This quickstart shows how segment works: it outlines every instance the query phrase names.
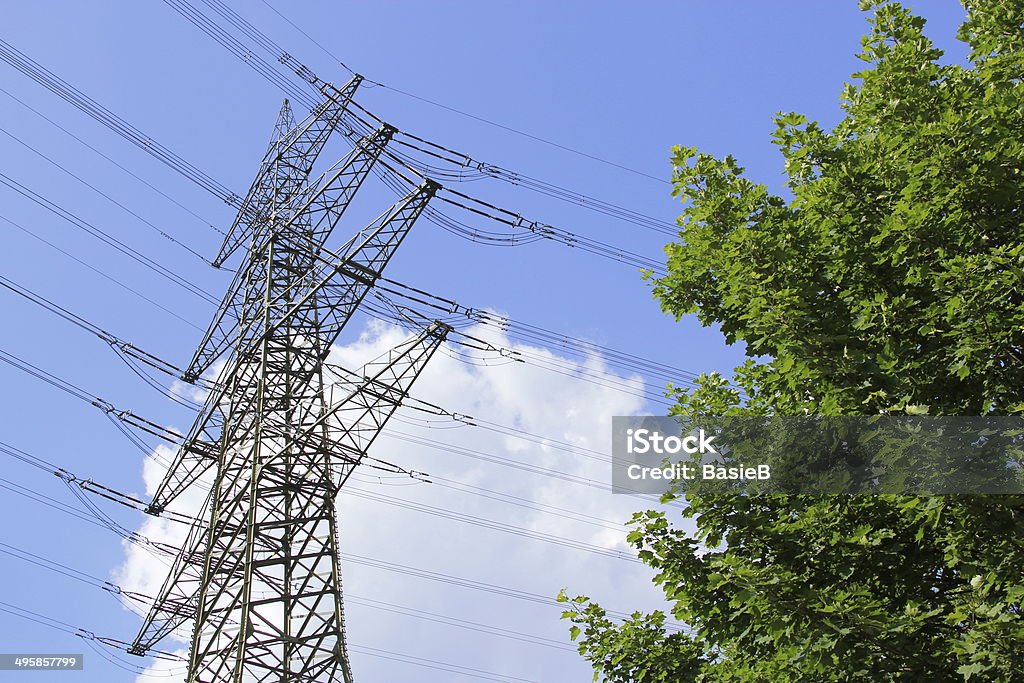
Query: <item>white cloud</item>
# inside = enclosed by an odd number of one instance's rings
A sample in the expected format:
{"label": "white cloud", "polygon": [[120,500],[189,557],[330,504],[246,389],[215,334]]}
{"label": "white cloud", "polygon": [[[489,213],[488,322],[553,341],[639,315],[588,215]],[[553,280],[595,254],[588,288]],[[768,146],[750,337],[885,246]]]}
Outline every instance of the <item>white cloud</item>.
{"label": "white cloud", "polygon": [[[599,598],[608,608],[627,611],[658,606],[657,591],[650,584],[651,571],[639,563],[605,557],[351,495],[342,491],[339,509],[342,550],[346,553],[552,597],[563,587]],[[602,484],[610,484],[610,465],[556,448],[469,426],[447,427],[435,418],[425,426],[420,414],[403,407],[371,450],[372,456],[438,477],[608,520],[625,521],[633,511],[651,505],[646,501],[527,472],[452,452],[408,443],[401,435],[443,443],[459,449],[584,477]],[[608,387],[557,374],[525,362],[476,367],[458,360],[451,348],[437,352],[411,393],[449,410],[607,453],[611,416],[642,411],[643,399]],[[350,643],[537,680],[589,680],[589,667],[574,653],[472,632],[352,603],[346,608]],[[343,563],[345,594],[389,602],[566,642],[566,623],[559,621],[559,608],[376,568],[353,562]],[[540,511],[364,468],[349,482],[353,488],[612,549],[625,550],[624,532],[582,522],[569,516]],[[409,334],[393,326],[372,323],[356,341],[334,350],[331,359],[353,370],[406,339]],[[464,680],[460,675],[416,667],[357,652],[353,656],[357,680],[397,680],[415,677],[422,682]],[[126,559],[115,578],[127,588],[155,595],[167,569],[138,546],[127,546]],[[469,333],[560,366],[642,386],[640,379],[615,377],[596,355],[581,364],[542,349],[515,345],[499,333],[480,328]],[[149,518],[139,532],[151,539],[179,543],[184,532],[179,524]],[[144,469],[147,491],[151,494],[163,471],[158,458],[149,458]],[[191,492],[185,506],[198,507],[204,495]]]}

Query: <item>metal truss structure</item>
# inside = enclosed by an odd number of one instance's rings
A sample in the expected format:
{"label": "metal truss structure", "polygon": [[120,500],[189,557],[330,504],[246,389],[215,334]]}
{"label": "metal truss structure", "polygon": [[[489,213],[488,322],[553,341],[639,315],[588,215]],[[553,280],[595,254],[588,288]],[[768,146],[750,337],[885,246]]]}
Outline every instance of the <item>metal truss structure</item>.
{"label": "metal truss structure", "polygon": [[331,347],[438,188],[427,180],[336,251],[327,248],[325,243],[395,131],[386,125],[361,140],[351,153],[313,181],[309,179],[315,161],[341,119],[360,81],[358,76],[340,89],[323,84],[324,101],[296,125],[286,100],[259,172],[216,258],[218,266],[246,245],[246,254],[184,377],[198,381],[223,361],[195,423],[180,445],[147,510],[158,515],[189,489],[209,487],[204,504],[130,650],[143,655],[164,637],[193,621],[187,683],[316,683],[353,680],[346,642],[336,510],[336,496],[450,329],[437,322],[359,371],[342,373],[336,381],[325,380],[324,365]]}

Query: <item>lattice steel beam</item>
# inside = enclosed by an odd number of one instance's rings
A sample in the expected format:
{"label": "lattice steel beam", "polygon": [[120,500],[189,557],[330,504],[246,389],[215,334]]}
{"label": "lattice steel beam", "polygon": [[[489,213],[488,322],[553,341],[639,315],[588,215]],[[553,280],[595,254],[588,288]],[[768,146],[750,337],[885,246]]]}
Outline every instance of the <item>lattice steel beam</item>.
{"label": "lattice steel beam", "polygon": [[324,383],[324,366],[330,349],[437,190],[437,184],[427,180],[335,252],[324,245],[394,131],[384,126],[316,181],[308,180],[314,162],[358,84],[358,77],[341,92],[324,85],[327,100],[304,122],[294,127],[287,101],[282,108],[271,147],[218,257],[220,262],[245,242],[247,254],[185,376],[194,379],[226,354],[226,362],[189,434],[184,437],[147,510],[156,515],[212,469],[213,483],[199,519],[195,522],[130,651],[141,655],[190,619],[194,622],[187,683],[317,682],[353,680],[345,640],[335,501],[338,492],[450,329],[438,322],[335,387]]}

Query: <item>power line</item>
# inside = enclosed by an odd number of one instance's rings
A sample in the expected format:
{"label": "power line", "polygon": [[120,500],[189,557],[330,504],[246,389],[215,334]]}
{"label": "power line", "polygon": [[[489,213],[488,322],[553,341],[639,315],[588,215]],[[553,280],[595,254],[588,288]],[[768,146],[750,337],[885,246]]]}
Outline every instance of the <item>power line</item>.
{"label": "power line", "polygon": [[125,139],[158,159],[228,204],[238,206],[241,200],[237,195],[159,143],[49,71],[4,40],[0,38],[0,58],[65,101],[79,109]]}
{"label": "power line", "polygon": [[[100,409],[118,430],[145,455],[154,455],[154,450],[125,429],[127,425],[172,444],[181,445],[183,436],[127,410],[118,410],[108,401],[87,391],[16,356],[0,350],[0,360]],[[543,444],[556,449],[609,462],[610,458],[601,452],[579,447],[535,434],[519,428],[513,428],[451,412],[413,397],[406,397],[415,410],[423,410],[431,414],[447,416],[462,425],[487,429],[503,435]],[[388,436],[542,475],[610,491],[609,485],[563,471],[520,462],[475,450],[455,447],[440,441],[418,437],[394,429]],[[10,280],[0,276],[0,284],[75,323],[106,341],[116,338],[85,320],[27,290],[23,290]],[[471,517],[436,509],[428,510],[428,506],[420,506],[420,511],[428,512],[513,533],[519,533],[523,530],[496,522]],[[132,352],[129,356],[143,359],[166,374],[172,374],[178,369],[155,356],[124,343]],[[448,482],[447,487],[462,490],[470,489],[482,497],[509,496],[460,482],[438,478]],[[565,545],[568,540],[540,533],[541,539]],[[580,548],[607,554],[602,548],[579,544]],[[526,506],[523,499],[519,499],[518,505],[548,512],[535,504]],[[134,509],[145,510],[142,501],[135,500]],[[409,507],[413,505],[392,499],[393,503]],[[111,498],[117,502],[124,503],[123,499]]]}
{"label": "power line", "polygon": [[[479,622],[466,620],[426,610],[417,609],[348,592],[345,599],[367,608],[401,615],[516,641],[575,653],[575,648],[555,640]],[[153,596],[127,589],[120,585],[95,576],[62,562],[27,550],[22,547],[0,541],[0,553],[99,589],[114,595],[124,605],[126,600],[143,605],[153,603]]]}
{"label": "power line", "polygon": [[215,305],[220,302],[207,292],[156,261],[146,256],[123,241],[66,209],[59,204],[32,190],[4,173],[0,172],[0,183],[6,186],[69,223],[118,251],[186,291]]}
{"label": "power line", "polygon": [[615,559],[640,562],[638,558],[632,554],[544,532],[540,532],[520,526],[497,521],[470,514],[460,513],[437,507],[371,492],[354,487],[349,487],[349,495],[385,503],[389,505],[419,512],[446,519],[457,521],[530,539],[536,540]]}
{"label": "power line", "polygon": [[[460,513],[353,488],[351,495],[387,503],[391,505],[518,536],[618,559],[639,562],[634,555],[571,539],[469,514]],[[180,435],[128,411],[119,411],[109,402],[10,353],[0,350],[0,360],[97,408],[109,416],[114,424],[123,423],[144,431],[172,443],[180,442]],[[143,509],[142,501],[134,500],[135,505],[128,505],[136,509]],[[124,495],[110,499],[122,503]],[[139,442],[140,450],[152,452]],[[112,489],[104,488],[112,494],[119,494]],[[185,522],[186,517],[175,520]],[[439,442],[432,442],[440,448]],[[571,475],[567,475],[568,480],[572,480]]]}
{"label": "power line", "polygon": [[[511,171],[494,164],[477,161],[468,156],[406,132],[400,131],[396,142],[456,166],[459,170],[453,175],[439,168],[413,163],[419,169],[435,177],[443,176],[456,180],[490,177],[596,211],[615,218],[674,237],[678,236],[678,229],[674,223],[646,215],[524,174]],[[289,66],[308,83],[314,84],[319,81],[305,65],[300,63],[282,47],[232,9],[219,0],[204,0],[204,2],[278,61]],[[370,79],[363,79],[368,85],[382,87],[549,145],[667,184],[666,180],[515,129]],[[271,10],[304,35],[354,76],[355,72],[298,26],[264,0]],[[380,120],[357,103],[353,103],[372,118]],[[423,148],[415,143],[433,147],[434,151]],[[472,169],[472,176],[466,176],[466,169]]]}
{"label": "power line", "polygon": [[[187,177],[201,183],[196,174],[190,168],[195,170],[199,174],[208,178],[208,176],[186,162],[171,167],[173,167]],[[602,246],[601,243],[593,243],[592,246],[596,251],[598,253],[604,253],[606,254],[611,253],[614,258],[614,251],[608,252],[605,246]],[[570,235],[565,233],[556,233],[552,232],[551,235],[561,235],[560,240],[564,239],[571,243],[573,243],[574,238]],[[515,222],[519,218],[513,218],[514,214],[509,214],[509,218],[505,220],[506,223],[511,222]],[[619,352],[616,358],[625,359],[630,355]],[[663,401],[662,397],[652,396],[648,396],[648,398],[658,401]],[[652,266],[656,266],[656,264],[650,263],[641,264],[639,263],[636,265]],[[676,376],[687,374],[683,371],[678,371],[678,369],[673,369],[680,373]],[[571,339],[563,335],[557,335],[564,340]],[[79,94],[79,99],[87,99],[86,96]],[[230,193],[233,196],[237,199],[237,195]],[[636,359],[638,357],[632,357],[631,361]],[[0,56],[4,56],[1,50],[0,52]],[[37,69],[43,69],[37,65],[36,65]],[[56,78],[51,73],[51,78]],[[67,84],[65,84],[65,87],[70,88]],[[606,348],[605,351],[609,351],[611,350]],[[590,242],[586,242],[586,244],[591,244]],[[541,330],[541,328],[536,328],[537,330]],[[4,44],[0,41],[0,45]],[[580,244],[584,244],[584,242],[580,242]],[[420,293],[423,294],[422,290]],[[643,362],[650,363],[645,361]]]}
{"label": "power line", "polygon": [[[212,600],[199,602],[199,612],[196,620],[200,627],[196,629],[193,652],[201,652],[199,659],[193,658],[190,668],[190,677],[194,676],[197,667],[214,672],[211,676],[218,677],[222,667],[233,667],[237,671],[241,666],[242,643],[252,642],[256,644],[250,651],[263,653],[259,666],[284,672],[291,669],[289,650],[293,641],[290,635],[285,634],[283,640],[278,630],[266,631],[255,629],[250,632],[248,625],[251,617],[249,601],[252,596],[253,584],[247,580],[239,593],[239,587],[231,582],[221,583],[210,574],[211,561],[217,564],[216,572],[226,569],[228,575],[243,569],[249,576],[254,568],[252,550],[255,545],[259,546],[268,542],[272,545],[278,540],[275,535],[280,528],[297,529],[304,539],[297,543],[294,536],[285,535],[293,546],[302,548],[302,556],[293,555],[287,546],[282,550],[284,563],[293,563],[298,571],[310,570],[308,576],[304,577],[301,585],[293,586],[286,569],[285,579],[259,570],[255,571],[256,581],[262,583],[275,591],[272,598],[268,599],[268,603],[280,603],[285,609],[286,619],[290,619],[292,607],[298,604],[297,612],[308,609],[311,615],[314,611],[318,618],[322,618],[324,624],[311,625],[308,618],[301,629],[311,626],[310,635],[315,635],[317,641],[311,643],[312,647],[308,656],[308,662],[318,661],[333,669],[340,666],[342,674],[346,681],[352,680],[348,671],[341,607],[337,544],[334,526],[330,526],[330,533],[326,535],[320,533],[304,519],[297,519],[291,502],[283,508],[282,519],[277,519],[278,509],[262,508],[254,521],[252,511],[257,511],[256,502],[263,496],[276,496],[282,493],[277,486],[278,482],[260,476],[258,468],[249,466],[263,461],[259,452],[242,451],[240,447],[245,447],[250,433],[246,431],[232,432],[224,431],[221,455],[242,452],[240,457],[227,457],[218,461],[218,477],[211,500],[217,501],[211,509],[225,515],[214,515],[209,526],[210,543],[208,543],[202,578],[203,590],[209,588],[215,592]],[[308,410],[308,415],[314,415],[318,405],[315,401],[323,402],[322,385],[318,392],[312,395],[300,393],[300,389],[294,388],[303,386],[308,376],[302,375],[310,368],[314,368],[309,371],[315,374],[322,368],[323,360],[321,353],[325,355],[336,337],[337,331],[333,332],[333,336],[321,335],[323,329],[340,331],[333,321],[323,326],[319,321],[320,308],[305,297],[297,306],[305,306],[299,316],[309,316],[303,319],[312,321],[310,326],[313,342],[309,344],[295,345],[292,338],[284,334],[276,334],[277,328],[272,329],[268,323],[266,336],[256,339],[261,333],[258,329],[246,325],[246,315],[251,320],[255,316],[268,320],[278,300],[274,298],[283,286],[287,285],[288,289],[282,296],[291,294],[290,288],[298,285],[300,279],[306,277],[305,271],[317,272],[312,270],[314,258],[324,258],[324,253],[318,252],[319,246],[311,251],[308,246],[310,240],[302,241],[300,234],[304,227],[309,234],[301,233],[310,238],[314,228],[309,225],[298,225],[294,235],[276,235],[275,226],[265,224],[255,226],[254,244],[260,244],[260,239],[266,236],[272,239],[273,248],[266,252],[267,259],[265,263],[268,275],[266,280],[258,279],[266,286],[261,290],[258,285],[245,289],[240,295],[233,289],[225,300],[226,305],[232,305],[241,312],[239,318],[240,341],[234,345],[234,354],[231,358],[233,362],[232,369],[221,377],[230,376],[233,381],[238,380],[231,386],[232,393],[228,400],[233,414],[245,416],[235,424],[249,425],[247,421],[255,409],[259,416],[253,424],[260,425],[256,438],[258,443],[262,443],[262,426],[267,424],[284,425],[285,433],[291,433],[296,424],[302,428],[298,421],[293,421],[295,405],[300,405],[300,410]],[[361,397],[353,401],[351,396],[345,401],[353,404],[351,410],[363,411],[363,416],[372,415],[367,420],[365,425],[351,425],[352,434],[345,432],[345,438],[353,438],[354,444],[345,446],[355,454],[352,458],[344,460],[341,464],[345,474],[339,485],[334,481],[330,458],[325,460],[321,457],[323,453],[317,448],[302,450],[301,446],[292,453],[292,442],[286,439],[282,459],[286,463],[289,471],[276,472],[273,467],[267,469],[274,477],[281,473],[285,478],[287,483],[291,484],[291,473],[292,456],[296,457],[299,471],[307,473],[312,471],[315,476],[305,476],[302,484],[293,489],[289,487],[283,495],[300,500],[299,507],[308,506],[309,510],[315,510],[318,519],[324,518],[326,524],[331,525],[335,523],[333,504],[327,493],[335,493],[347,476],[347,468],[353,468],[361,462],[365,449],[380,430],[393,411],[400,403],[412,381],[422,368],[422,364],[416,365],[403,360],[404,345],[396,348],[384,363],[385,367],[393,374],[392,378],[384,378],[385,391],[392,395],[378,393],[382,389],[372,386],[369,380],[358,388],[353,395]],[[514,220],[511,213],[494,205],[481,201],[463,193],[445,191],[458,198],[454,202],[450,197],[446,198],[449,203],[471,213],[483,218],[505,224],[508,228],[500,228],[506,232],[489,231],[485,234],[477,231],[471,226],[438,211],[434,214],[441,225],[456,232],[463,231],[463,236],[472,237],[482,236],[482,239],[496,243],[515,243],[521,232],[528,239],[546,239],[558,241],[567,246],[577,247],[626,263],[637,263],[641,256],[620,250],[595,240],[591,240],[569,232],[533,221],[525,221],[516,214]],[[305,152],[301,151],[292,159],[284,160],[283,154],[278,154],[276,158],[269,157],[256,181],[260,188],[268,190],[256,201],[267,210],[276,210],[280,207],[287,207],[289,197],[301,188],[301,181],[295,180],[307,173],[315,158],[315,154],[310,155],[307,148]],[[2,359],[20,369],[102,409],[107,416],[138,428],[148,433],[180,445],[185,436],[138,418],[131,422],[125,419],[125,416],[135,418],[132,414],[123,411],[114,415],[115,411],[112,405],[85,392],[75,385],[65,382],[31,364],[19,361],[16,357],[12,359],[11,354],[4,354]],[[181,614],[176,607],[177,602],[172,594],[178,582],[185,581],[186,587],[189,581],[176,574],[172,574],[168,582],[164,584],[160,594],[155,600],[154,607],[148,614],[146,622],[140,634],[132,645],[130,651],[137,654],[145,652],[151,645],[165,635],[164,625]],[[174,7],[184,14],[212,37],[230,50],[240,54],[249,63],[259,65],[259,60],[251,59],[247,49],[238,41],[218,27],[211,25],[205,18],[201,18],[190,3],[177,0],[166,0]],[[203,475],[200,471],[195,479],[191,478],[198,470],[189,462],[182,464],[182,460],[191,457],[190,452],[199,457],[200,462],[210,454],[204,449],[180,450],[177,455],[175,463],[163,481],[171,481],[170,486],[189,487]],[[422,204],[416,206],[416,210],[403,213],[410,205],[410,199],[403,200],[400,208],[395,209],[394,215],[400,216],[401,229],[387,234],[394,236],[404,235],[405,231],[422,211],[427,199],[432,198],[438,189],[436,184],[428,180],[421,184],[418,189],[409,195]],[[370,244],[366,249],[367,254],[364,261],[356,261],[369,279],[366,289],[372,285],[378,270],[382,269],[387,260],[391,256],[389,251],[395,249],[402,238],[393,239],[388,236],[389,243],[382,245]],[[242,634],[238,640],[239,657],[235,658],[221,650],[216,645],[230,612],[239,614],[237,623]],[[435,322],[415,340],[416,344],[422,344],[419,358],[427,359],[441,344],[448,332],[449,327],[445,323]],[[264,358],[258,372],[239,377],[236,373],[237,368],[248,361],[239,359],[251,348],[245,345],[254,339],[264,343],[263,350]],[[358,306],[366,290],[361,290],[357,284],[352,284],[337,292],[329,292],[325,298],[337,297],[339,301],[345,301],[344,297],[355,293],[352,306],[345,310],[339,324],[343,324]],[[493,521],[470,515],[454,517],[449,512],[436,509],[428,510],[421,506],[415,509],[469,522],[505,531],[515,532],[510,525],[498,525]],[[194,526],[190,539],[180,551],[174,554],[176,566],[180,566],[180,562],[190,562],[202,542],[195,540],[201,537],[194,531],[202,527]],[[204,430],[212,423],[211,429],[219,429],[221,424],[215,420],[209,424],[209,415],[213,415],[221,401],[219,397],[207,402],[207,417],[200,416],[196,424],[198,438],[205,438]],[[248,521],[250,533],[244,539],[251,552],[241,553],[232,553],[229,546],[237,539],[238,530],[243,528]],[[118,525],[103,513],[94,504],[83,501],[94,517],[110,529],[120,533]],[[164,503],[174,499],[183,488],[179,488],[170,496],[154,495],[154,501],[146,507],[156,510],[164,508]],[[291,120],[290,112],[286,101],[280,119],[278,134],[282,134],[287,127],[285,123]],[[404,179],[405,173],[385,165],[389,172],[392,185]],[[316,566],[326,557],[332,570],[329,574],[319,573],[311,567]],[[392,156],[399,161],[401,166],[415,175],[422,175],[398,156]],[[301,159],[303,153],[309,158],[309,167],[290,166],[293,159],[299,159],[303,165],[307,159]],[[315,601],[315,605],[293,600],[293,591],[300,595]],[[331,613],[319,611],[323,600],[330,601],[334,608]],[[250,250],[250,263],[256,264],[256,259],[263,256],[255,247]],[[414,368],[411,375],[407,375],[405,369],[400,371],[393,368],[399,361],[408,364],[399,368],[409,367]],[[16,67],[33,72],[31,63],[27,65],[15,57]],[[231,605],[225,611],[216,606],[225,599],[231,599]],[[118,492],[108,489],[111,499],[121,503]],[[286,656],[282,660],[277,654],[277,645],[282,646]],[[397,228],[399,224],[389,225],[393,218],[388,216],[386,227],[390,230]],[[145,452],[145,444],[137,437],[132,440]],[[369,398],[376,402],[364,407],[360,402],[365,398]],[[209,621],[205,616],[217,620],[212,629],[207,628]],[[250,473],[252,477],[252,490],[250,493],[246,478]],[[91,106],[89,101],[77,105],[85,111]],[[215,8],[223,5],[218,2],[214,5],[212,0],[206,0],[207,5]],[[102,121],[106,115],[101,110],[97,115],[94,110],[94,116]],[[119,122],[107,120],[107,125],[117,128]],[[374,234],[383,230],[386,225],[376,225]],[[264,71],[264,76],[274,80],[273,72]],[[208,643],[209,649],[201,649],[200,641]],[[436,665],[448,665],[431,660],[421,660]],[[567,539],[552,539],[552,542],[559,542],[564,545]],[[290,251],[290,240],[295,240],[295,249]],[[267,362],[267,353],[274,355],[274,360]],[[218,357],[224,350],[219,345],[216,349]],[[310,557],[316,556],[316,560],[311,563],[305,561]],[[278,193],[279,189],[285,195],[285,199],[280,199]],[[296,431],[300,438],[308,435],[304,432]],[[269,449],[277,447],[267,442],[265,447]],[[125,431],[126,427],[115,422],[119,429]],[[328,129],[321,139],[325,140],[330,131]],[[270,422],[275,417],[282,421],[278,423]],[[310,577],[315,578],[319,583],[310,583]],[[194,441],[193,446],[202,445],[201,441]],[[576,543],[575,548],[587,549],[581,545]],[[450,665],[465,671],[466,667]],[[359,439],[364,439],[365,447],[359,443]],[[285,174],[296,182],[284,179]],[[318,285],[314,292],[326,285]],[[531,538],[542,538],[535,533]],[[295,357],[300,357],[299,363],[295,363]],[[259,530],[254,529],[257,524],[262,526]],[[501,674],[502,678],[514,678],[509,676]],[[314,114],[315,121],[321,114]],[[184,168],[185,172],[191,173],[190,169]],[[335,258],[336,254],[325,252]],[[275,345],[267,344],[268,341],[273,341]],[[280,381],[286,376],[289,381]],[[288,344],[277,344],[287,340]],[[84,498],[77,490],[76,495]],[[325,428],[323,439],[327,438]],[[211,552],[216,553],[216,557],[211,556]],[[288,170],[282,168],[289,164]],[[382,372],[374,378],[383,376]],[[469,348],[487,348],[471,346]],[[331,405],[332,413],[336,409]],[[271,393],[266,393],[269,386]],[[357,432],[357,428],[361,429],[362,433]],[[258,541],[257,534],[262,534]],[[164,489],[163,483],[159,491]],[[221,523],[227,519],[226,525]],[[226,202],[232,198],[226,197]],[[243,425],[243,430],[249,428]],[[281,237],[280,243],[276,238]],[[259,267],[254,264],[251,268]],[[333,122],[330,128],[335,127]],[[335,264],[336,269],[341,267]],[[221,546],[215,545],[224,542]],[[281,253],[286,255],[283,259]],[[268,174],[267,169],[272,169]],[[379,406],[385,405],[386,409]],[[188,439],[193,439],[191,434]],[[312,549],[314,554],[309,554]],[[230,13],[227,17],[230,21]]]}
{"label": "power line", "polygon": [[[530,679],[419,657],[406,653],[363,645],[353,645],[351,650],[370,656],[397,661],[417,666],[463,674],[470,674],[482,679],[504,683],[519,681],[526,683],[539,683]],[[28,621],[81,638],[88,643],[96,642],[116,650],[128,651],[130,644],[117,639],[97,636],[93,631],[73,625],[65,621],[8,602],[0,601],[0,611],[4,612]],[[150,650],[148,654],[158,659],[187,663],[187,659],[176,654],[154,650]],[[140,666],[132,665],[124,660],[117,659],[113,661],[122,668],[137,674],[147,673],[153,675]]]}
{"label": "power line", "polygon": [[0,215],[1,220],[39,241],[58,252],[135,296],[143,300],[178,320],[201,332],[205,331],[188,319],[147,296],[101,269],[94,266],[33,231],[5,216]]}
{"label": "power line", "polygon": [[201,254],[133,210],[123,204],[52,158],[4,128],[0,127],[0,132],[23,147],[46,161],[128,213],[169,241],[197,258],[206,265],[213,266],[212,262]]}
{"label": "power line", "polygon": [[[495,127],[604,164],[622,170],[663,183],[668,184],[665,179],[629,167],[561,144],[521,130],[459,109],[371,79],[365,79],[370,83],[420,101]],[[329,57],[354,76],[355,72],[335,54],[266,0],[260,0],[283,20],[304,36]]]}
{"label": "power line", "polygon": [[[662,396],[649,390],[637,391],[632,385],[602,374],[596,374],[585,365],[573,366],[552,358],[542,357],[524,350],[517,351],[485,343],[494,352],[509,358],[526,357],[525,361],[561,375],[639,395],[653,401],[667,403]],[[448,312],[455,312],[466,317],[468,321],[490,325],[500,330],[508,330],[517,323],[480,310],[464,307],[449,299],[430,294],[395,281],[382,278],[393,287],[383,286],[384,290],[396,293],[410,301]],[[203,331],[199,326],[149,298],[102,270],[98,269],[20,224],[0,215],[0,219],[7,222],[135,295],[194,328]],[[404,326],[409,321],[401,316],[397,317],[369,303],[366,308],[378,318]],[[641,369],[630,365],[629,355],[622,352],[615,352],[615,357],[609,356],[612,365],[620,365],[626,359],[626,370]],[[552,338],[557,339],[564,346],[572,340],[580,347],[585,347],[588,343],[565,335],[553,334]],[[471,340],[468,345],[472,347],[474,338],[456,330],[453,334]],[[67,212],[61,205],[54,203],[55,211]],[[334,266],[321,255],[317,255],[318,259]],[[461,358],[465,362],[472,362],[466,358]]]}
{"label": "power line", "polygon": [[[133,360],[140,361],[166,375],[180,379],[184,372],[179,367],[124,340],[84,318],[8,278],[0,275],[0,285],[68,322],[96,336],[111,347],[127,362]],[[456,427],[474,427],[543,446],[607,463],[611,463],[611,457],[606,453],[535,433],[520,427],[512,427],[477,417],[444,409],[440,406],[410,395],[405,397],[404,405],[416,411],[444,418]],[[359,380],[358,376],[333,364],[326,364],[325,368],[341,382],[347,377]],[[209,390],[216,386],[201,379],[191,383],[202,389]],[[141,376],[148,383],[156,382],[150,376]],[[195,410],[198,404],[191,402],[185,406]],[[138,366],[129,364],[132,369],[138,371]],[[166,395],[166,391],[161,387],[155,387]],[[177,397],[169,395],[173,400]]]}
{"label": "power line", "polygon": [[[412,609],[378,600],[353,595],[357,604],[362,603],[366,606],[415,617],[462,628],[469,628],[492,635],[514,639],[531,644],[573,650],[560,643],[528,634],[480,623],[463,620],[423,610]],[[92,585],[119,596],[121,595],[140,602],[152,600],[151,596],[126,590],[116,584],[95,577],[67,565],[1,542],[0,551],[22,560]],[[456,672],[472,671],[476,673],[482,673],[476,669],[424,659],[409,655],[409,662],[414,663],[425,662],[449,667]],[[67,623],[36,614],[43,619],[40,623],[51,621],[66,627],[71,634],[76,632],[75,627]],[[128,643],[107,638],[108,644],[114,643],[123,649]],[[360,647],[377,652],[389,652],[367,646]],[[137,544],[145,537],[138,537],[130,539]],[[496,675],[514,680],[526,680],[497,674]],[[392,565],[392,568],[403,568],[403,565]],[[173,657],[171,653],[158,653]]]}
{"label": "power line", "polygon": [[[353,553],[343,552],[342,556],[347,562],[466,589],[478,591],[560,609],[563,605],[554,597],[538,593],[458,576],[449,573],[430,570]],[[103,521],[34,490],[0,478],[0,487],[58,511],[109,530],[113,530]],[[124,537],[128,542],[165,555],[173,556],[177,551],[176,547],[152,540],[140,534],[132,532],[129,536]],[[629,613],[615,610],[607,610],[608,614],[616,618],[625,619],[629,617]],[[678,624],[668,624],[674,630],[686,628]]]}
{"label": "power line", "polygon": [[127,174],[201,222],[207,227],[225,236],[223,230],[200,216],[187,206],[129,169],[114,159],[41,112],[0,86],[1,92],[48,123]]}
{"label": "power line", "polygon": [[[25,74],[134,144],[149,152],[178,172],[229,204],[240,206],[239,196],[214,180],[210,176],[153,140],[29,58],[0,39],[0,57]],[[525,220],[518,214],[493,207],[500,215],[468,207],[469,211],[535,237],[555,241],[570,247],[574,247],[630,265],[662,273],[662,267],[655,261],[574,233],[535,221]],[[451,221],[434,208],[428,213],[444,227],[470,240],[478,241],[485,234],[470,228],[461,227],[458,221]],[[224,45],[251,66],[259,63],[251,53],[233,45]],[[412,173],[422,177],[421,173],[385,148],[384,153]],[[288,87],[285,92],[301,101],[306,100],[312,108],[315,103]],[[494,206],[457,192],[465,199],[482,207]],[[171,5],[188,5],[180,0],[165,0]],[[213,23],[204,15],[200,15],[204,22]],[[355,131],[342,131],[352,136]],[[200,21],[190,14],[191,20]],[[391,168],[392,175],[399,172]],[[498,240],[510,240],[507,236]],[[456,202],[452,205],[466,206]]]}
{"label": "power line", "polygon": [[[70,323],[96,336],[119,352],[118,356],[128,361],[132,358],[138,358],[168,375],[180,378],[181,370],[167,362],[140,349],[87,320],[7,278],[0,275],[0,285],[53,313]],[[591,456],[607,462],[607,456],[599,452],[540,436],[519,428],[508,427],[474,417],[451,412],[409,396],[406,400],[413,402],[415,409],[444,417],[453,422],[456,427],[477,426],[516,438],[524,438],[529,441]],[[551,512],[587,523],[615,530],[623,529],[623,525],[565,508],[554,506],[442,477],[429,475],[430,482],[439,486],[457,490],[543,512]],[[173,399],[178,400],[161,387],[157,387],[151,377],[144,376],[148,383]],[[198,405],[192,402],[184,406],[195,409]],[[54,470],[55,466],[50,465],[42,469]],[[28,456],[22,452],[21,459]]]}
{"label": "power line", "polygon": [[[164,0],[167,4],[291,97],[312,109],[316,102],[303,92],[299,91],[266,61],[254,54],[209,18],[185,0]],[[138,129],[125,131],[126,123],[118,119],[110,119],[113,115],[105,110],[94,110],[98,105],[88,98],[74,96],[74,89],[66,83],[57,79],[59,87],[55,89],[45,69],[4,42],[7,51],[0,50],[0,56],[16,67],[62,96],[72,93],[67,99],[120,133],[130,139]],[[623,250],[612,248],[590,239],[531,221],[523,222],[518,227],[533,231],[544,238],[559,241],[569,246],[579,246],[588,251],[628,263],[636,257]],[[197,170],[162,147],[158,147],[159,158],[230,203],[238,196],[224,190],[222,186],[210,186],[209,178],[193,177]],[[386,149],[385,154],[413,173],[422,174],[401,158]],[[654,261],[635,260],[640,267],[661,273],[661,267]],[[576,201],[585,203],[586,197],[576,193]],[[472,239],[474,235],[471,231],[459,234]],[[316,83],[319,79],[304,79],[307,84]],[[486,168],[500,168],[485,163]],[[365,113],[376,119],[371,113],[364,109]]]}

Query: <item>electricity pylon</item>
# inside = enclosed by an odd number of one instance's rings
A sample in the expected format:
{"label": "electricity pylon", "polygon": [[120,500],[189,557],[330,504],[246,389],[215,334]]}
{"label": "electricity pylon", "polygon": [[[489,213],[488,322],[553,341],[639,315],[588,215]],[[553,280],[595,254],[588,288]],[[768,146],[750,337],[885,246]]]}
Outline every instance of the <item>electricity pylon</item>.
{"label": "electricity pylon", "polygon": [[369,291],[438,187],[426,180],[335,252],[324,244],[394,132],[387,125],[361,140],[352,152],[316,180],[309,179],[314,162],[343,115],[360,81],[358,76],[341,89],[322,85],[324,101],[297,126],[285,101],[263,163],[214,263],[219,265],[245,244],[248,251],[184,377],[194,381],[227,357],[190,432],[182,441],[147,510],[157,515],[189,488],[209,485],[210,490],[130,651],[140,655],[190,620],[194,622],[187,676],[187,683],[326,682],[353,680],[346,642],[335,501],[338,493],[450,329],[436,322],[376,361],[334,383],[325,380],[324,363],[334,341]]}

